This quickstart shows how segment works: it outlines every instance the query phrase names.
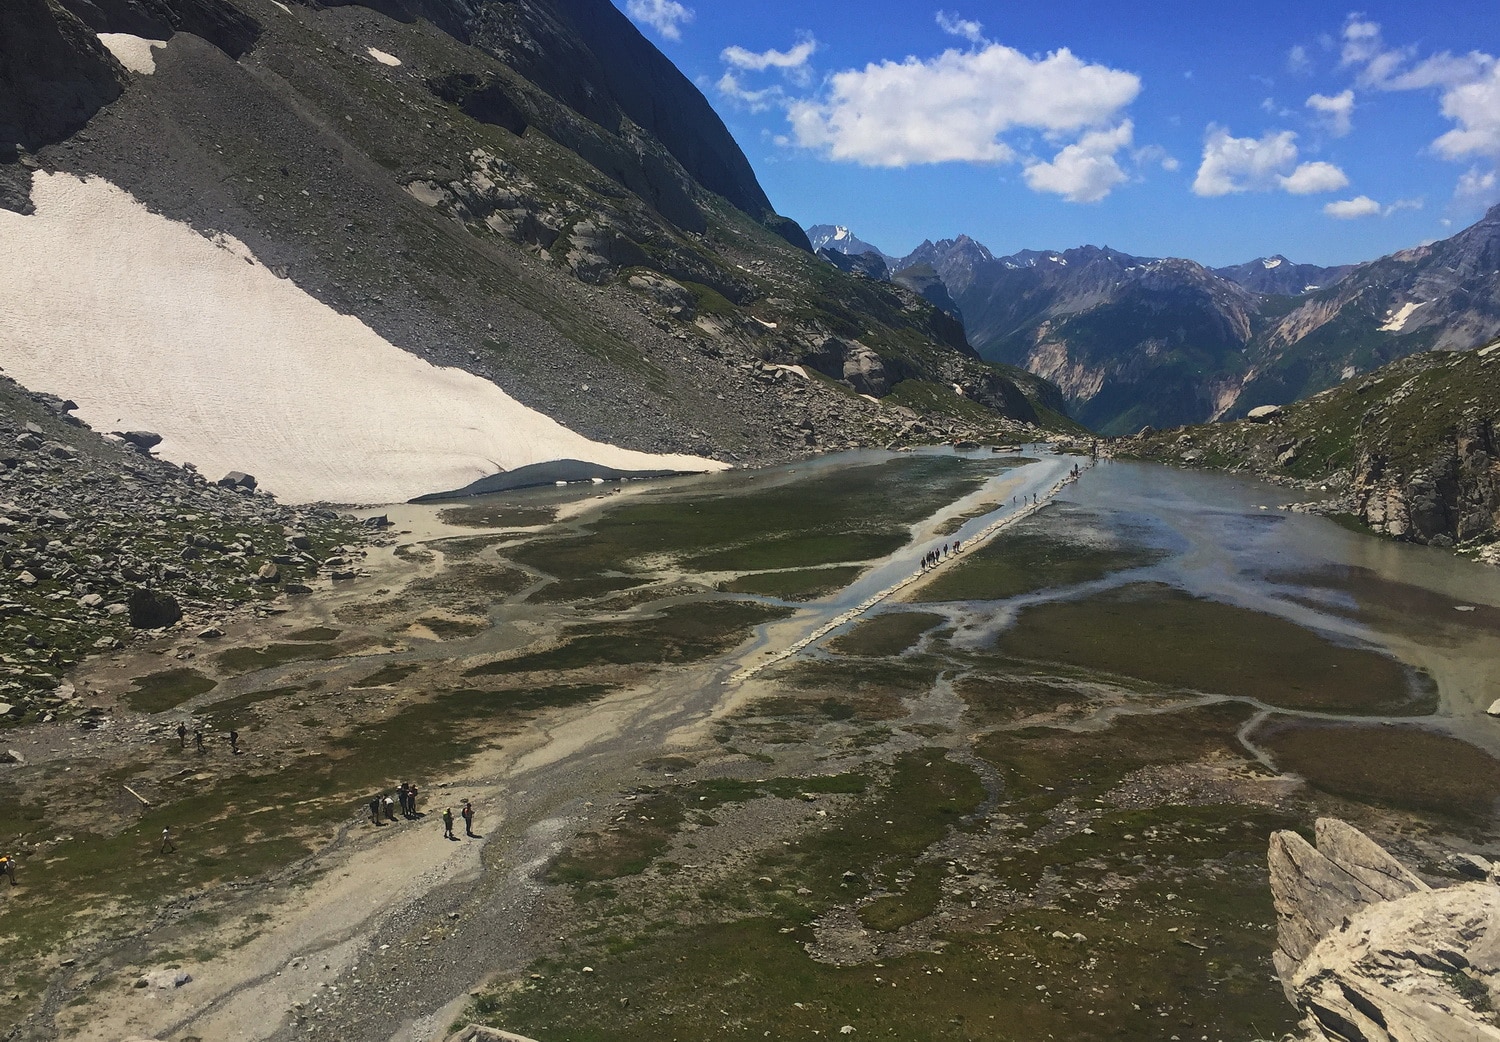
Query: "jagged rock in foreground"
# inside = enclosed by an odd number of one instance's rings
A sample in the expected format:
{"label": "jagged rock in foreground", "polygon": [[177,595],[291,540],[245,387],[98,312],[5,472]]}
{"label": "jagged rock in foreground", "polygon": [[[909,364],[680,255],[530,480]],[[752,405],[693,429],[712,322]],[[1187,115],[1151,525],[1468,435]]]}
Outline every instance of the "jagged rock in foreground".
{"label": "jagged rock in foreground", "polygon": [[522,1036],[492,1028],[471,1024],[450,1034],[445,1042],[534,1042],[534,1040]]}
{"label": "jagged rock in foreground", "polygon": [[1500,887],[1490,880],[1432,889],[1361,832],[1338,819],[1319,819],[1315,828],[1316,848],[1293,831],[1273,833],[1268,856],[1271,885],[1278,918],[1278,948],[1273,959],[1289,1000],[1307,1016],[1301,1025],[1303,1042],[1500,1042],[1492,1008],[1500,999]]}

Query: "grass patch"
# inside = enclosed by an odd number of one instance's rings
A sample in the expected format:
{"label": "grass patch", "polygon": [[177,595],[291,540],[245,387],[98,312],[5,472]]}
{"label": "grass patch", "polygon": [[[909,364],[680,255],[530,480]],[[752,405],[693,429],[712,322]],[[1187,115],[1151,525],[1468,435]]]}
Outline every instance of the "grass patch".
{"label": "grass patch", "polygon": [[1260,727],[1253,739],[1271,753],[1280,768],[1301,775],[1313,788],[1370,805],[1394,807],[1472,826],[1492,826],[1500,790],[1500,762],[1467,742],[1415,728],[1279,722]]}
{"label": "grass patch", "polygon": [[247,693],[215,702],[204,709],[203,714],[211,727],[221,730],[240,728],[252,714],[253,708],[261,703],[280,697],[295,695],[303,691],[302,687],[286,686]]}
{"label": "grass patch", "polygon": [[122,699],[130,708],[140,712],[157,713],[174,708],[199,695],[212,690],[216,687],[216,682],[198,671],[190,668],[179,668],[155,673],[135,679],[131,690],[122,695]]}
{"label": "grass patch", "polygon": [[303,642],[330,642],[335,640],[342,634],[343,630],[324,626],[317,626],[296,631],[287,635],[286,639],[290,641]]}
{"label": "grass patch", "polygon": [[393,663],[383,667],[375,673],[351,685],[355,689],[373,688],[395,684],[421,671],[423,666],[417,663]]}
{"label": "grass patch", "polygon": [[841,590],[855,580],[865,570],[860,565],[838,567],[803,569],[751,573],[722,584],[720,588],[729,592],[771,597],[795,601],[812,600]]}
{"label": "grass patch", "polygon": [[750,627],[787,615],[789,610],[745,602],[713,601],[668,606],[655,616],[629,622],[587,624],[569,628],[565,642],[557,647],[485,664],[467,671],[466,676],[502,675],[545,670],[572,670],[602,665],[663,664],[696,661],[724,651],[738,644]]}
{"label": "grass patch", "polygon": [[862,620],[850,630],[831,641],[827,647],[838,654],[871,657],[898,656],[916,643],[923,634],[945,621],[945,617],[931,613],[890,611]]}
{"label": "grass patch", "polygon": [[468,619],[456,619],[440,616],[423,616],[416,621],[431,631],[441,640],[449,640],[473,636],[489,629],[491,624],[486,620]]}
{"label": "grass patch", "polygon": [[1047,603],[1026,610],[996,644],[998,652],[1031,660],[1052,661],[1133,677],[1161,686],[1254,698],[1284,708],[1349,713],[1427,715],[1436,709],[1436,691],[1429,679],[1392,658],[1370,650],[1347,647],[1277,617],[1200,598],[1157,584],[1136,584],[1083,600]]}
{"label": "grass patch", "polygon": [[614,505],[590,521],[587,532],[574,538],[535,540],[509,552],[511,559],[560,579],[581,579],[603,574],[646,570],[663,555],[691,568],[715,571],[741,571],[814,567],[880,557],[905,543],[908,526],[974,489],[1003,466],[995,461],[923,454],[875,464],[780,477],[776,484],[700,489],[691,497],[671,492],[639,497]]}
{"label": "grass patch", "polygon": [[1167,555],[1162,551],[1138,545],[1089,543],[1055,537],[1056,523],[1045,528],[1033,518],[1029,520],[965,555],[956,565],[941,570],[906,599],[916,602],[937,602],[961,600],[997,600],[1045,589],[1065,587],[1099,579],[1112,573],[1155,563]]}
{"label": "grass patch", "polygon": [[632,802],[623,816],[606,831],[581,833],[569,850],[558,858],[549,871],[548,877],[552,882],[588,883],[642,873],[656,856],[665,850],[683,819],[683,805],[676,796],[663,793],[651,793]]}
{"label": "grass patch", "polygon": [[596,598],[642,586],[648,580],[639,576],[602,575],[580,579],[555,581],[543,587],[531,595],[528,600],[533,603],[565,603]]}
{"label": "grass patch", "polygon": [[247,673],[293,662],[327,660],[337,656],[338,650],[334,645],[325,643],[292,644],[277,643],[261,648],[235,648],[224,651],[217,656],[217,661],[222,668],[235,673]]}
{"label": "grass patch", "polygon": [[555,509],[542,507],[520,507],[500,502],[480,502],[442,509],[437,518],[443,523],[459,527],[484,528],[520,528],[541,527],[552,523],[557,515]]}
{"label": "grass patch", "polygon": [[1080,732],[1050,727],[1033,727],[992,732],[976,742],[975,751],[1001,769],[1005,779],[1005,801],[1012,805],[1032,809],[1052,806],[1063,799],[1097,797],[1112,788],[1130,772],[1152,764],[1188,763],[1217,758],[1247,759],[1235,736],[1239,728],[1254,712],[1244,704],[1222,703],[1198,708],[1156,714],[1119,716],[1101,730]]}

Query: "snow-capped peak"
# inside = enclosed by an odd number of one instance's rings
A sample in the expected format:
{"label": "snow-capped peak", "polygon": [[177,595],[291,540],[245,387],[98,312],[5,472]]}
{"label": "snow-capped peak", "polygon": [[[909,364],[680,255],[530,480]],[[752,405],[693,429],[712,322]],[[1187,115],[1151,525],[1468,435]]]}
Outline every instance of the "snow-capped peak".
{"label": "snow-capped peak", "polygon": [[1260,261],[1265,269],[1273,269],[1280,266],[1283,262],[1280,257],[1272,257],[1270,258],[1264,258]]}

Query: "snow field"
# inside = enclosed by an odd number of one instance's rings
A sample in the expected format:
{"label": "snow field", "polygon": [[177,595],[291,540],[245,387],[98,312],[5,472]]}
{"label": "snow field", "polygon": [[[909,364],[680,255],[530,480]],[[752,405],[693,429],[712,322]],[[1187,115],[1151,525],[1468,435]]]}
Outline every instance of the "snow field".
{"label": "snow field", "polygon": [[727,464],[689,455],[654,455],[591,441],[514,400],[493,383],[458,369],[438,367],[389,343],[353,316],[341,315],[262,266],[246,246],[229,236],[204,237],[186,225],[152,213],[128,193],[102,179],[38,172],[33,183],[34,216],[0,210],[0,367],[26,387],[74,399],[81,419],[98,431],[145,429],[163,435],[157,454],[176,463],[193,462],[210,480],[234,469],[255,474],[262,486],[287,502],[387,503],[463,486],[490,473],[570,457],[628,470],[727,470]]}

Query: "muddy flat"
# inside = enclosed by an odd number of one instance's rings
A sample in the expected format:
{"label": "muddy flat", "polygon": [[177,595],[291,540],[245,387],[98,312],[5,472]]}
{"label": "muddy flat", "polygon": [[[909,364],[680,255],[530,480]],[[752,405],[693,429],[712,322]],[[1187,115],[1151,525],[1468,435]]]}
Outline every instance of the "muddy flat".
{"label": "muddy flat", "polygon": [[[73,721],[9,731],[0,834],[21,853],[21,886],[0,893],[16,1039],[441,1040],[455,1023],[483,1022],[541,1040],[857,1035],[946,1038],[1270,1037],[1290,1027],[1291,1011],[1268,974],[1274,919],[1262,869],[1267,834],[1336,811],[1434,868],[1456,834],[1473,850],[1496,847],[1489,788],[1500,774],[1468,691],[1486,676],[1488,621],[1463,629],[1458,660],[1450,626],[1426,644],[1419,627],[1332,596],[1357,564],[1361,597],[1416,583],[1443,609],[1444,579],[1427,556],[1375,565],[1356,537],[1320,520],[1264,510],[1261,488],[1122,463],[938,452],[853,454],[762,472],[519,493],[457,505],[400,507],[362,577],[205,639],[170,630],[148,647],[88,662],[75,681],[104,711],[88,731]],[[1460,750],[1424,770],[1419,800],[1381,786],[1366,753],[1414,764],[1445,742]],[[369,801],[416,784],[417,815],[372,820]],[[468,800],[477,813],[446,839],[442,816]],[[1308,753],[1335,738],[1348,769]]]}

